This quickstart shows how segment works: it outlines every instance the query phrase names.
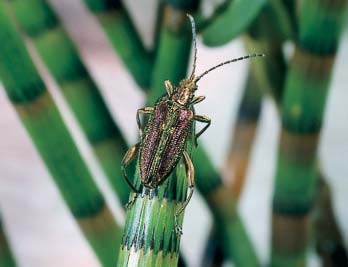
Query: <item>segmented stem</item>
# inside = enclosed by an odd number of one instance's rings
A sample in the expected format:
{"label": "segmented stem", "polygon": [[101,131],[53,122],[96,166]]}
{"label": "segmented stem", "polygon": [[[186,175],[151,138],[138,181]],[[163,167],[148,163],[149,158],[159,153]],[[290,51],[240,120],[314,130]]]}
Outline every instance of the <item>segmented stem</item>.
{"label": "segmented stem", "polygon": [[127,145],[119,130],[115,124],[109,111],[95,83],[82,62],[74,45],[51,8],[44,0],[11,0],[10,4],[22,29],[32,38],[33,43],[39,54],[53,76],[57,81],[68,104],[71,108],[94,151],[110,184],[119,197],[120,201],[124,204],[128,202],[129,189],[122,177],[120,170],[120,166],[121,158],[127,149]]}
{"label": "segmented stem", "polygon": [[4,41],[0,43],[0,76],[8,96],[40,155],[57,185],[66,203],[86,238],[101,262],[103,266],[107,267],[116,265],[117,253],[115,249],[120,242],[120,228],[116,223],[101,193],[97,187],[91,174],[80,154],[70,134],[63,121],[58,109],[35,68],[20,36],[5,10],[4,3],[0,1],[0,39]]}

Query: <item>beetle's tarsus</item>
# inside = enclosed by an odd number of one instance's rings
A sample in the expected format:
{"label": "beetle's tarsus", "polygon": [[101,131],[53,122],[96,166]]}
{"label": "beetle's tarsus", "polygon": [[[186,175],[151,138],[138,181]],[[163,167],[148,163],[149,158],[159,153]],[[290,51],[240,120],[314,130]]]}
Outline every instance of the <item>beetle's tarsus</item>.
{"label": "beetle's tarsus", "polygon": [[139,147],[139,143],[138,143],[129,148],[129,149],[124,156],[121,163],[121,170],[124,177],[128,185],[135,193],[139,193],[137,189],[134,186],[128,176],[126,172],[126,168],[132,160],[134,160],[135,157],[138,153]]}
{"label": "beetle's tarsus", "polygon": [[134,193],[133,198],[126,203],[125,208],[127,210],[131,208],[131,207],[135,202],[138,196],[138,193]]}
{"label": "beetle's tarsus", "polygon": [[183,234],[182,228],[179,226],[178,221],[178,217],[179,216],[175,215],[175,231],[178,236],[179,236]]}
{"label": "beetle's tarsus", "polygon": [[195,135],[196,143],[197,141],[197,140],[200,136],[201,135],[206,131],[211,124],[211,119],[208,117],[204,115],[195,115],[194,120],[195,120],[202,123],[206,123],[206,125],[196,134]]}

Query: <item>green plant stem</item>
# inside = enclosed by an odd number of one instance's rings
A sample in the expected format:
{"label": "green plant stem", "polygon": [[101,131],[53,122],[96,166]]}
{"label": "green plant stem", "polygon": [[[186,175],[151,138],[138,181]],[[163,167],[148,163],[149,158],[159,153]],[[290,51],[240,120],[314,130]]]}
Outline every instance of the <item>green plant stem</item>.
{"label": "green plant stem", "polygon": [[0,266],[3,267],[16,267],[17,265],[15,261],[5,234],[5,230],[2,224],[1,217],[0,218]]}
{"label": "green plant stem", "polygon": [[[244,38],[248,51],[267,51],[267,65],[259,61],[252,65],[254,75],[262,85],[261,88],[268,88],[264,92],[270,92],[276,104],[280,109],[282,101],[283,89],[287,68],[281,48],[282,44],[282,40],[284,35],[278,27],[272,27],[269,25],[277,25],[277,19],[267,7],[252,25],[247,36]],[[316,213],[320,214],[314,218],[314,223],[316,227],[315,236],[316,247],[326,266],[335,266],[338,257],[342,266],[348,265],[344,260],[347,254],[345,251],[343,241],[338,238],[341,234],[332,212],[331,196],[327,193],[328,189],[328,185],[324,180],[319,184],[325,184],[325,186],[319,186],[316,201]],[[290,3],[286,3],[291,22],[293,18]],[[297,32],[296,23],[292,22],[293,32]],[[324,179],[320,170],[317,170],[320,179]],[[328,243],[334,244],[331,249],[326,249]]]}
{"label": "green plant stem", "polygon": [[[234,260],[238,266],[258,266],[258,261],[255,252],[244,227],[236,211],[235,202],[229,193],[229,190],[224,186],[220,176],[217,172],[203,149],[200,145],[198,148],[193,151],[193,162],[196,170],[195,177],[196,186],[205,199],[213,214],[214,220],[219,226],[224,236],[224,252],[227,258]],[[179,0],[174,4],[168,1],[165,11],[157,56],[154,69],[152,88],[148,99],[148,103],[152,104],[165,92],[164,85],[164,80],[168,79],[176,86],[181,79],[186,78],[187,66],[189,59],[192,39],[189,21],[186,16],[186,13],[191,13],[198,4],[192,2],[191,5],[183,7],[178,4]]]}
{"label": "green plant stem", "polygon": [[[230,143],[227,157],[224,164],[224,175],[231,186],[229,187],[230,193],[234,198],[234,202],[238,202],[241,193],[245,182],[245,179],[249,164],[250,156],[254,141],[258,125],[261,108],[262,95],[255,78],[249,68],[249,71],[242,97],[237,114],[237,119],[236,124],[233,129],[233,138]],[[203,266],[221,266],[223,261],[222,248],[223,240],[224,236],[219,238],[217,230],[219,226],[214,226],[210,234],[205,251],[204,258],[202,262]],[[211,265],[204,264],[209,262]]]}
{"label": "green plant stem", "polygon": [[253,53],[257,52],[264,53],[267,57],[263,60],[255,60],[251,66],[251,71],[259,86],[258,87],[264,94],[272,96],[276,104],[280,105],[283,95],[283,90],[285,77],[287,68],[282,48],[285,37],[275,25],[277,25],[277,20],[272,14],[272,7],[268,4],[250,26],[247,33],[243,38],[246,48],[249,53]]}
{"label": "green plant stem", "polygon": [[115,222],[108,207],[101,193],[98,189],[73,140],[65,125],[57,108],[33,64],[20,36],[5,10],[4,3],[0,1],[0,37],[2,41],[0,45],[0,76],[8,96],[40,155],[55,181],[66,203],[81,229],[103,266],[115,266],[117,257],[117,247],[121,238],[121,229]]}
{"label": "green plant stem", "polygon": [[317,166],[316,161],[317,147],[329,85],[331,74],[339,39],[345,9],[346,1],[329,2],[322,0],[304,0],[299,2],[298,16],[299,34],[294,56],[290,65],[286,80],[281,112],[282,116],[282,127],[276,172],[275,187],[273,200],[272,251],[271,266],[294,267],[305,266],[309,227],[309,214],[313,207],[314,197],[317,181]]}
{"label": "green plant stem", "polygon": [[154,55],[154,60],[156,57],[156,53],[158,52],[158,48],[161,31],[162,22],[164,17],[164,14],[165,0],[159,0],[158,2],[155,25],[154,34],[154,49],[153,47]]}
{"label": "green plant stem", "polygon": [[57,81],[67,102],[75,115],[94,151],[96,156],[100,163],[106,176],[120,200],[124,204],[128,202],[129,189],[122,176],[121,172],[120,163],[123,155],[127,149],[127,144],[121,135],[120,131],[116,126],[108,109],[97,87],[82,62],[71,40],[50,7],[45,0],[12,0],[10,3],[19,24],[32,39],[33,43],[41,57],[53,76]]}
{"label": "green plant stem", "polygon": [[[179,83],[182,78],[186,76],[192,41],[191,29],[185,11],[172,5],[168,4],[164,8],[164,12],[162,24],[160,31],[158,49],[154,67],[151,84],[151,90],[148,99],[148,104],[153,105],[160,95],[164,94],[164,80],[168,79],[175,85]],[[192,12],[194,7],[198,5],[196,1],[187,1],[192,3],[189,9],[183,9],[187,12]]]}
{"label": "green plant stem", "polygon": [[238,111],[236,124],[233,130],[233,140],[231,140],[230,145],[224,167],[224,171],[229,182],[232,183],[232,195],[238,200],[244,185],[246,173],[248,169],[250,156],[254,141],[258,125],[262,102],[262,94],[259,88],[259,86],[255,78],[249,70],[249,72]]}
{"label": "green plant stem", "polygon": [[211,229],[208,237],[208,241],[206,243],[201,261],[201,266],[210,267],[218,267],[223,266],[225,259],[223,252],[222,243],[220,239],[218,234],[219,230],[216,225],[213,225]]}
{"label": "green plant stem", "polygon": [[153,62],[152,53],[146,50],[127,11],[120,0],[84,0],[84,1],[91,11],[95,14],[113,46],[122,60],[124,65],[125,65],[139,86],[145,90],[149,89]]}
{"label": "green plant stem", "polygon": [[[177,210],[179,209],[186,198],[186,193],[188,188],[184,163],[180,163],[176,169],[162,185],[150,190],[143,187],[141,195],[138,196],[135,201],[127,211],[127,217],[119,255],[118,267],[127,266],[134,266],[143,267],[148,266],[159,267],[166,266],[171,267],[177,266],[179,257],[180,237],[175,230],[175,221],[174,216]],[[139,189],[140,184],[139,171],[137,168],[135,176],[135,180]],[[179,225],[182,226],[183,218],[183,213],[179,219]],[[130,198],[135,197],[132,193]]]}
{"label": "green plant stem", "polygon": [[[186,197],[188,187],[187,186],[185,168],[181,162],[178,166],[163,184],[151,190],[143,188],[141,196],[138,196],[135,202],[128,210],[125,228],[121,248],[118,266],[178,266],[180,236],[175,233],[174,214],[181,206]],[[163,41],[166,37],[167,32],[163,28],[162,22],[159,32],[156,55],[157,59],[161,59],[167,56],[162,49]],[[154,72],[153,80],[160,79],[158,75],[163,72],[169,73],[164,69],[159,68],[157,60]],[[191,48],[191,41],[186,41],[187,36],[183,40],[179,40],[178,43],[184,44],[186,50]],[[135,177],[138,186],[140,186],[139,170],[137,170]],[[162,19],[167,22],[167,5]],[[179,224],[182,225],[184,213],[179,218]],[[135,196],[131,193],[130,200]],[[181,15],[186,21],[186,15]],[[186,68],[180,72],[186,73]],[[160,85],[163,86],[163,78]],[[189,51],[184,53],[189,55]]]}

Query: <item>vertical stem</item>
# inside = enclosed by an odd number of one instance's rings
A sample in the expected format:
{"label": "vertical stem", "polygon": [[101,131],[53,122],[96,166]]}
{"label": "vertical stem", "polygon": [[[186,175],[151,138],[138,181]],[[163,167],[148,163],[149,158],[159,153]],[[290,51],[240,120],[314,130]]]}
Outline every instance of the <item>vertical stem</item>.
{"label": "vertical stem", "polygon": [[149,104],[154,104],[157,99],[165,92],[164,87],[164,80],[169,79],[175,86],[186,76],[192,42],[192,37],[191,30],[186,13],[194,12],[198,6],[198,1],[188,1],[168,1],[164,8],[162,24],[159,35],[159,39],[158,50],[156,54],[156,58],[152,77],[150,94],[148,100]]}
{"label": "vertical stem", "polygon": [[16,262],[15,261],[5,234],[5,230],[2,224],[1,217],[0,220],[0,266],[3,267],[13,267],[17,266]]}
{"label": "vertical stem", "polygon": [[[242,97],[237,116],[237,121],[234,127],[233,139],[231,143],[225,164],[224,169],[225,176],[231,185],[230,190],[230,194],[234,196],[234,201],[237,202],[245,181],[246,174],[249,164],[249,159],[258,124],[260,114],[262,97],[266,94],[270,94],[276,101],[280,101],[282,94],[282,89],[286,72],[286,65],[282,50],[281,36],[278,32],[278,29],[273,26],[275,23],[272,17],[271,5],[267,4],[257,18],[251,24],[246,35],[243,38],[246,48],[249,53],[262,52],[268,56],[263,60],[256,60],[251,64]],[[215,253],[217,256],[217,260],[220,261],[221,240],[213,240],[219,238],[215,235],[211,234],[209,241],[216,244],[215,246],[211,245],[207,249],[207,257],[211,257],[210,261],[214,262]]]}
{"label": "vertical stem", "polygon": [[13,23],[6,14],[4,4],[0,1],[0,37],[2,41],[0,45],[0,76],[8,96],[38,151],[55,181],[64,199],[82,231],[104,267],[115,265],[117,257],[115,250],[120,241],[120,228],[115,222],[109,210],[101,193],[98,189],[69,132],[65,125],[57,108],[33,64],[20,36]]}
{"label": "vertical stem", "polygon": [[[182,161],[164,183],[151,190],[143,187],[141,194],[137,196],[136,200],[127,211],[127,216],[124,233],[122,239],[120,254],[117,266],[136,266],[140,267],[151,266],[156,267],[169,266],[174,267],[178,265],[180,241],[181,236],[176,233],[174,216],[176,212],[181,206],[185,199],[188,186],[186,176],[186,170]],[[139,169],[136,169],[135,179],[139,188],[140,184]],[[182,226],[183,218],[183,213],[179,219],[179,225]],[[134,193],[129,197],[134,198]]]}
{"label": "vertical stem", "polygon": [[[257,82],[249,70],[248,76],[239,107],[237,115],[237,122],[233,129],[234,133],[232,135],[233,137],[224,166],[224,170],[225,176],[231,186],[229,187],[230,193],[234,198],[234,202],[237,203],[245,181],[246,174],[249,164],[249,160],[252,147],[258,124],[261,107],[261,103],[262,95],[257,85]],[[204,265],[207,266],[221,266],[223,262],[222,246],[224,235],[219,240],[218,233],[218,226],[215,225],[212,230],[208,239],[207,245],[202,263],[209,262],[210,265]]]}
{"label": "vertical stem", "polygon": [[272,7],[268,4],[261,13],[251,25],[247,33],[244,37],[244,41],[246,48],[250,53],[254,53],[256,50],[266,54],[266,58],[263,60],[255,60],[251,66],[251,71],[257,82],[259,88],[264,94],[272,96],[278,106],[282,102],[284,82],[287,68],[282,48],[283,48],[283,42],[284,36],[275,25],[277,25],[277,20],[273,16]]}
{"label": "vertical stem", "polygon": [[275,189],[273,201],[272,250],[271,266],[305,266],[306,253],[309,229],[309,215],[313,205],[317,180],[316,163],[317,147],[329,85],[331,73],[340,34],[346,1],[304,0],[298,2],[299,17],[299,35],[295,50],[295,54],[291,62],[286,79],[282,108],[282,127],[276,172]]}
{"label": "vertical stem", "polygon": [[121,158],[127,149],[127,145],[120,132],[116,126],[108,109],[96,85],[87,71],[80,58],[77,51],[69,37],[50,7],[45,0],[13,0],[9,2],[13,10],[20,25],[31,38],[41,57],[53,76],[59,84],[62,90],[64,96],[80,124],[98,159],[112,187],[119,197],[122,203],[126,203],[128,199],[129,191],[128,187],[122,178],[120,167]]}
{"label": "vertical stem", "polygon": [[128,13],[120,0],[85,0],[86,4],[89,8],[97,17],[112,44],[125,65],[128,69],[139,86],[145,90],[149,89],[152,70],[152,53],[146,50],[134,26]]}
{"label": "vertical stem", "polygon": [[[168,177],[164,183],[151,190],[142,187],[142,194],[138,196],[135,202],[127,212],[127,217],[118,266],[177,266],[180,241],[180,236],[175,231],[174,216],[176,211],[180,208],[186,197],[188,187],[184,164],[180,162],[174,172]],[[177,83],[186,73],[186,68],[191,46],[191,33],[188,26],[185,12],[177,10],[173,7],[166,5],[159,35],[158,49],[156,52],[156,61],[153,74],[151,96],[149,99],[152,105],[163,91],[163,83],[166,78],[170,78]],[[169,51],[179,57],[175,63],[180,65],[168,66],[173,63],[174,57],[168,56]],[[135,179],[140,187],[139,169],[137,169]],[[182,225],[184,212],[179,218],[179,224]],[[172,50],[167,50],[169,46]]]}
{"label": "vertical stem", "polygon": [[244,184],[246,174],[249,164],[249,160],[251,151],[256,133],[257,128],[260,115],[262,95],[258,87],[257,82],[250,71],[249,72],[240,105],[238,111],[236,124],[234,128],[233,139],[230,146],[224,168],[224,171],[228,180],[232,183],[232,193],[236,200],[238,200]]}
{"label": "vertical stem", "polygon": [[[224,237],[224,252],[227,257],[234,260],[238,266],[258,266],[258,262],[256,254],[245,229],[236,210],[235,202],[229,193],[229,189],[224,186],[220,176],[210,161],[204,149],[200,146],[193,151],[193,161],[196,173],[195,177],[196,186],[203,196],[211,209],[214,217],[214,221],[218,223],[221,233]],[[192,38],[188,20],[185,13],[192,13],[198,6],[198,1],[167,1],[159,42],[159,46],[155,63],[152,84],[152,88],[148,100],[151,105],[165,92],[164,85],[164,80],[169,79],[175,85],[186,76],[190,53]]]}

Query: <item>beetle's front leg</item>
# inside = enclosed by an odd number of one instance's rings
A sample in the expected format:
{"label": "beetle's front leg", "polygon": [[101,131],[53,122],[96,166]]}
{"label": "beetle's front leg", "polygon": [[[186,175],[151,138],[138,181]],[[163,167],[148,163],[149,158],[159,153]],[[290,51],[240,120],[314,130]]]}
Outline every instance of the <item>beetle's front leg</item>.
{"label": "beetle's front leg", "polygon": [[146,108],[142,108],[137,110],[136,119],[137,123],[140,133],[140,137],[142,137],[143,132],[143,128],[141,124],[140,118],[140,114],[143,115],[148,115],[153,113],[154,109],[153,107],[144,107]]}
{"label": "beetle's front leg", "polygon": [[202,115],[196,115],[194,116],[194,120],[195,120],[199,122],[206,123],[206,125],[196,134],[195,135],[195,144],[197,147],[197,140],[199,136],[205,132],[210,125],[211,123],[211,119],[209,117]]}
{"label": "beetle's front leg", "polygon": [[189,156],[185,150],[183,153],[185,165],[186,165],[186,175],[190,192],[185,201],[180,208],[180,209],[177,210],[175,214],[175,230],[178,235],[180,235],[182,234],[182,230],[178,223],[178,218],[183,211],[184,211],[190,200],[193,194],[194,190],[194,167],[192,162]]}
{"label": "beetle's front leg", "polygon": [[128,177],[127,173],[126,172],[126,168],[133,159],[134,161],[135,156],[138,154],[139,148],[139,143],[138,143],[129,148],[129,149],[126,153],[123,159],[122,158],[121,167],[122,173],[126,181],[129,186],[134,192],[135,194],[132,200],[130,200],[126,205],[127,210],[135,201],[137,197],[140,192],[134,186]]}

